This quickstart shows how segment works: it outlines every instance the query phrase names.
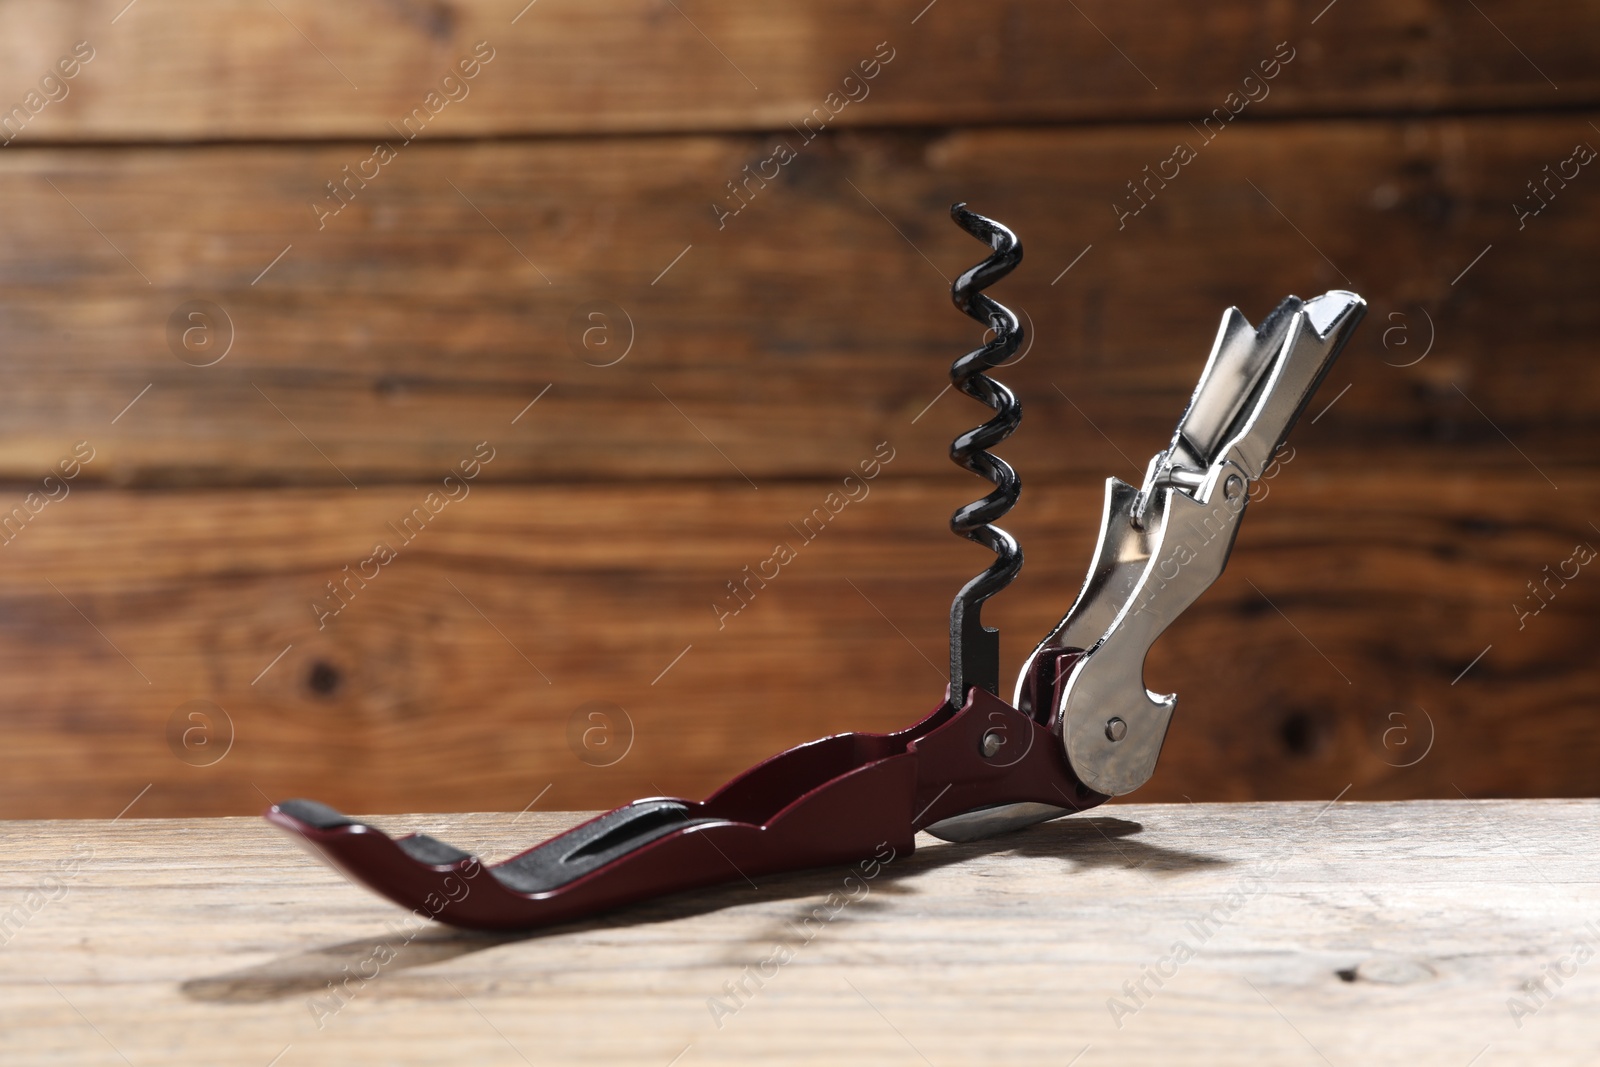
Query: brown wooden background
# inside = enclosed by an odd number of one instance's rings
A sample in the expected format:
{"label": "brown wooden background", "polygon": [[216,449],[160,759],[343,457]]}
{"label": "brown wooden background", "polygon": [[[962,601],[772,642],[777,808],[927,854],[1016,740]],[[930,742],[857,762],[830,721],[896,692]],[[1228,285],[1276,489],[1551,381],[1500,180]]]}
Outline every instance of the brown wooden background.
{"label": "brown wooden background", "polygon": [[[1105,475],[1136,480],[1179,414],[1225,306],[1258,320],[1284,295],[1353,287],[1369,299],[1370,316],[1293,436],[1294,454],[1249,513],[1229,572],[1151,655],[1149,684],[1181,696],[1165,758],[1140,800],[1333,797],[1592,795],[1600,783],[1594,648],[1600,579],[1585,569],[1520,626],[1513,604],[1582,542],[1600,546],[1600,364],[1596,360],[1600,169],[1585,167],[1520,227],[1513,206],[1580,144],[1600,145],[1600,4],[1230,0],[1202,6],[1046,0],[738,3],[733,0],[274,0],[0,4],[0,102],[18,102],[81,40],[95,56],[0,154],[0,505],[18,506],[79,440],[96,458],[0,550],[0,816],[111,816],[245,813],[298,794],[357,811],[600,807],[656,791],[697,796],[773,750],[831,731],[902,726],[940,699],[949,597],[988,557],[946,532],[948,512],[984,489],[945,458],[949,439],[985,412],[940,388],[975,330],[948,305],[947,281],[982,253],[945,215],[958,198],[1018,229],[1028,258],[994,294],[1030,314],[1035,347],[1003,376],[1024,398],[1024,427],[1002,449],[1026,484],[1010,522],[1028,554],[1022,578],[985,613],[1002,628],[1008,671],[1071,601],[1088,558]],[[323,630],[309,606],[483,440],[495,459]],[[723,629],[711,605],[882,442],[895,451],[883,474]],[[394,129],[481,40],[495,58],[322,229],[308,205]],[[197,368],[173,355],[167,320],[192,299],[224,308],[233,342],[222,362]],[[1295,57],[1212,143],[1193,130],[1282,41]],[[886,41],[894,58],[809,145],[792,128]],[[1183,140],[1199,156],[1120,229],[1110,206]],[[799,155],[720,230],[711,205],[783,140]],[[572,341],[575,312],[609,301],[615,365]],[[174,750],[168,725],[197,699],[228,714]],[[575,746],[593,701],[621,706],[630,720]]]}

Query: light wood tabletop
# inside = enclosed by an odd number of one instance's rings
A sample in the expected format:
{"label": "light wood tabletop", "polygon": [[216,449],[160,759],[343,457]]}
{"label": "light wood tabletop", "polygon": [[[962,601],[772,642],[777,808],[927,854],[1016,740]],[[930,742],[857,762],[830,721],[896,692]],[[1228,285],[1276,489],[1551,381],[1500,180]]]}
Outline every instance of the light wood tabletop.
{"label": "light wood tabletop", "polygon": [[[985,842],[955,845],[919,837],[919,850],[847,882],[847,867],[742,882],[523,937],[483,936],[422,923],[321,866],[260,820],[240,819],[0,822],[0,1062],[68,1064],[623,1064],[656,1067],[754,1063],[1119,1065],[1124,1064],[1422,1065],[1593,1064],[1600,1051],[1600,863],[1593,847],[1600,800],[1118,805]],[[497,860],[575,822],[578,813],[375,816],[390,832],[424,831]]]}

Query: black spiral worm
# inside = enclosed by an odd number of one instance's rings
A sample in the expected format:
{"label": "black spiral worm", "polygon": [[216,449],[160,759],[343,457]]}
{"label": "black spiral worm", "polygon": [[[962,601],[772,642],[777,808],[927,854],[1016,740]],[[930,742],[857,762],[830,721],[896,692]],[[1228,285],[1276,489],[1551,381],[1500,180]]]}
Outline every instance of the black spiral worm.
{"label": "black spiral worm", "polygon": [[999,695],[999,633],[981,623],[981,606],[987,599],[1010,584],[1020,570],[1024,557],[1013,536],[992,524],[1015,506],[1020,494],[1020,480],[1012,467],[986,450],[1009,437],[1021,422],[1021,404],[1011,390],[984,373],[1008,361],[1022,346],[1024,330],[1015,313],[981,292],[1016,269],[1024,254],[1019,240],[1010,229],[957,203],[950,208],[953,220],[972,236],[990,245],[993,254],[961,274],[951,286],[954,306],[992,331],[992,339],[952,363],[951,380],[956,389],[996,410],[993,419],[956,437],[949,453],[956,464],[994,483],[996,488],[983,498],[957,509],[949,523],[955,533],[987,547],[998,557],[988,568],[965,584],[953,601],[951,611],[951,703],[959,708],[974,685]]}

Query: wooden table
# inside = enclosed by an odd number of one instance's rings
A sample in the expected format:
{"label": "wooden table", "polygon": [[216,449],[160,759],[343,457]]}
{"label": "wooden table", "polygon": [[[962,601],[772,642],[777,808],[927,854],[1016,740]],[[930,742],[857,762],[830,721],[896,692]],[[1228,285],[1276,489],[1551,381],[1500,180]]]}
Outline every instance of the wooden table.
{"label": "wooden table", "polygon": [[[1549,801],[1115,806],[985,843],[954,845],[933,841],[846,888],[844,869],[762,879],[520,939],[405,926],[402,911],[342,880],[254,819],[3,823],[5,861],[0,887],[0,1062],[70,1064],[624,1064],[657,1067],[728,1063],[1116,1065],[1120,1064],[1429,1065],[1594,1064],[1600,1049],[1600,871],[1593,845],[1600,801]],[[393,816],[372,820],[392,830],[419,829],[498,858],[580,818],[568,813]]]}

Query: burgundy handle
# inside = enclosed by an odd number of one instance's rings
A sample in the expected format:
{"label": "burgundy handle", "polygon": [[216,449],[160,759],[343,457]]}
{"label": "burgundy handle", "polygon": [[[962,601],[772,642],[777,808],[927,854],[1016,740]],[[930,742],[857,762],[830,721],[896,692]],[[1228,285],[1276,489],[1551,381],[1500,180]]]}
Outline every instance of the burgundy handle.
{"label": "burgundy handle", "polygon": [[976,688],[959,711],[944,704],[915,726],[890,734],[849,733],[830,736],[778,754],[742,774],[700,803],[666,798],[639,801],[608,812],[501,863],[486,867],[475,856],[423,834],[396,839],[313,801],[293,800],[272,806],[264,816],[329,864],[416,914],[466,928],[521,931],[599,913],[648,898],[768,874],[856,862],[888,846],[898,854],[913,851],[915,832],[945,818],[990,805],[1032,801],[1078,812],[1108,799],[1084,786],[1071,771],[1056,733],[982,689]]}

